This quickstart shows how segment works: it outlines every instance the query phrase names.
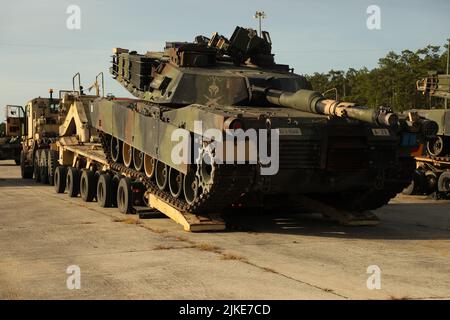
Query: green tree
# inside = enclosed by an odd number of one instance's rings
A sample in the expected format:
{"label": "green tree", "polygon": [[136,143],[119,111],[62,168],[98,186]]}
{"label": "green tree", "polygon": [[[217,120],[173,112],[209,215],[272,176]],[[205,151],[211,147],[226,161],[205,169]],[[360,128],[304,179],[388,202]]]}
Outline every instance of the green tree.
{"label": "green tree", "polygon": [[340,99],[350,101],[371,107],[382,105],[389,106],[398,111],[413,108],[422,108],[431,107],[428,99],[416,90],[416,82],[427,75],[432,70],[445,74],[448,45],[443,47],[430,45],[414,52],[410,50],[404,50],[400,53],[390,52],[378,61],[378,66],[371,70],[364,68],[358,70],[351,68],[345,72],[341,70],[331,70],[327,73],[315,73],[307,77],[316,91],[323,92],[333,88],[337,90]]}

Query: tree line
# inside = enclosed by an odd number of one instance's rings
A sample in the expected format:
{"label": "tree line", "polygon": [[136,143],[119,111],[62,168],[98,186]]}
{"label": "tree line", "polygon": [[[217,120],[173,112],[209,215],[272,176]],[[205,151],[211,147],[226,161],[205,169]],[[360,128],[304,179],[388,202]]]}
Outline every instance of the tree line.
{"label": "tree line", "polygon": [[428,75],[428,71],[435,71],[446,74],[448,45],[438,46],[429,45],[416,51],[404,50],[399,54],[392,51],[378,61],[378,66],[370,71],[365,67],[358,70],[351,68],[346,71],[340,70],[332,70],[327,73],[316,73],[306,76],[315,90],[323,93],[328,91],[326,96],[330,98],[335,96],[334,92],[329,90],[335,88],[338,94],[339,100],[353,102],[371,107],[383,105],[392,107],[396,111],[400,111],[415,108],[428,108],[442,106],[442,99],[429,99],[421,93],[416,91],[416,81]]}

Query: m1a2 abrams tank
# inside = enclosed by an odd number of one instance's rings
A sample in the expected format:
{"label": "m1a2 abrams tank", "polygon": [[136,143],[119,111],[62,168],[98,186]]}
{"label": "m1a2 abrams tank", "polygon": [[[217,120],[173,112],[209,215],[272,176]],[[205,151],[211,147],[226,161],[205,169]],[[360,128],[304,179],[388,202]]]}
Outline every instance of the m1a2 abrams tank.
{"label": "m1a2 abrams tank", "polygon": [[[214,33],[211,39],[200,35],[192,42],[167,42],[164,52],[149,52],[143,55],[124,49],[115,49],[111,71],[113,77],[138,99],[117,99],[113,97],[97,99],[90,106],[92,125],[102,133],[104,149],[111,169],[143,182],[148,191],[179,211],[197,213],[219,213],[232,206],[239,206],[255,198],[260,205],[290,205],[301,195],[336,208],[357,212],[378,208],[386,203],[408,185],[415,168],[415,161],[410,155],[411,148],[415,147],[418,139],[435,135],[436,123],[411,114],[401,116],[384,107],[372,109],[350,103],[327,99],[321,94],[312,90],[310,83],[287,66],[275,63],[269,34],[265,31],[259,36],[251,29],[237,27],[230,39]],[[182,161],[174,160],[180,136],[188,136],[192,142]],[[242,159],[238,159],[238,145],[243,142],[245,151]],[[232,135],[231,148],[224,148],[226,138]],[[207,134],[212,129],[221,136]]]}

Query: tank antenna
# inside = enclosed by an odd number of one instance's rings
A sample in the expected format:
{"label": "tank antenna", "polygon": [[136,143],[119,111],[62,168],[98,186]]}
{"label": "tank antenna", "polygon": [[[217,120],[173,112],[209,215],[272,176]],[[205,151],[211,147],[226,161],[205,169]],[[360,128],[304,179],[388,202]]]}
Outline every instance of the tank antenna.
{"label": "tank antenna", "polygon": [[254,18],[259,20],[259,35],[262,36],[262,19],[268,18],[264,11],[256,11]]}

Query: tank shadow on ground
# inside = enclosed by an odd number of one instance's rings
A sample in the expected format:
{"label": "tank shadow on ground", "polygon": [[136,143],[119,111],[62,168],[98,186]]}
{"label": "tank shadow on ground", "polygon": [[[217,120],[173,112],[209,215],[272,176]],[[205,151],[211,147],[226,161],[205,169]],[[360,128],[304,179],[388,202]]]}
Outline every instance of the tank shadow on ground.
{"label": "tank shadow on ground", "polygon": [[[269,233],[321,237],[351,239],[408,240],[450,240],[450,215],[445,222],[438,226],[428,225],[421,220],[412,218],[391,216],[396,213],[377,213],[380,219],[379,225],[375,226],[343,226],[331,221],[324,219],[321,214],[309,213],[277,214],[271,213],[252,213],[242,214],[229,214],[224,217],[229,231],[234,232],[238,231],[256,233]],[[409,212],[413,209],[417,211],[418,204],[396,204],[398,210],[405,212]]]}

